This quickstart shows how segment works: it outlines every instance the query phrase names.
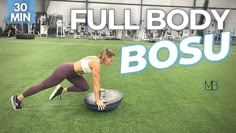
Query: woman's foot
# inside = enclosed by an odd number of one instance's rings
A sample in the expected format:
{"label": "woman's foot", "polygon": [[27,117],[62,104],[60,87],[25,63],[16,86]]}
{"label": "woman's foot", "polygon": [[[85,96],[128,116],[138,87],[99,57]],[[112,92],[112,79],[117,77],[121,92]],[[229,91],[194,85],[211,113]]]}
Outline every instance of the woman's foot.
{"label": "woman's foot", "polygon": [[20,102],[17,98],[17,96],[12,96],[11,99],[12,106],[14,110],[18,110],[22,109],[21,100]]}
{"label": "woman's foot", "polygon": [[53,92],[51,94],[49,98],[49,100],[52,100],[56,97],[61,95],[64,88],[62,87],[60,86],[62,85],[57,85]]}

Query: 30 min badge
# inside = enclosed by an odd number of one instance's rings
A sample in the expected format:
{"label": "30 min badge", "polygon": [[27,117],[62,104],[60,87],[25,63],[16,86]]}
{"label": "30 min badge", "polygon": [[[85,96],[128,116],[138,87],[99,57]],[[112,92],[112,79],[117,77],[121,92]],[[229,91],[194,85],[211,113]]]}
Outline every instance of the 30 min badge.
{"label": "30 min badge", "polygon": [[10,24],[16,24],[25,23],[29,24],[31,23],[35,23],[35,0],[8,0],[7,3],[7,23]]}

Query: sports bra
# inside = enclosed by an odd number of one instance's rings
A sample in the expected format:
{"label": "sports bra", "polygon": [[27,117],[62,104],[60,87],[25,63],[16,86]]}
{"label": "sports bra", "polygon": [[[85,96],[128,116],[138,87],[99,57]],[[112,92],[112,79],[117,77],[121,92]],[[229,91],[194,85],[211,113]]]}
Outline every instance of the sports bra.
{"label": "sports bra", "polygon": [[83,70],[84,73],[91,73],[92,71],[90,67],[89,66],[89,62],[93,61],[97,61],[98,60],[94,60],[88,59],[90,60],[86,59],[82,59],[81,61],[80,59],[81,66]]}

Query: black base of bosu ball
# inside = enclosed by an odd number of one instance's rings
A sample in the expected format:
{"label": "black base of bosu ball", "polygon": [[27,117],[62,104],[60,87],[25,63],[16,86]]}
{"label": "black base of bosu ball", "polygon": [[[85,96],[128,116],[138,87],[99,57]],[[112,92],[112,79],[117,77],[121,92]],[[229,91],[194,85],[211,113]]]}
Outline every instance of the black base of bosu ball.
{"label": "black base of bosu ball", "polygon": [[98,110],[98,106],[96,104],[95,100],[95,96],[93,92],[89,93],[85,96],[84,101],[88,108],[89,109],[92,111],[99,112],[107,112],[112,111],[118,107],[121,102],[123,98],[123,94],[120,92],[116,90],[106,90],[101,92],[100,93],[100,100],[103,100],[105,102],[106,106],[106,108],[105,109],[101,111],[102,110]]}

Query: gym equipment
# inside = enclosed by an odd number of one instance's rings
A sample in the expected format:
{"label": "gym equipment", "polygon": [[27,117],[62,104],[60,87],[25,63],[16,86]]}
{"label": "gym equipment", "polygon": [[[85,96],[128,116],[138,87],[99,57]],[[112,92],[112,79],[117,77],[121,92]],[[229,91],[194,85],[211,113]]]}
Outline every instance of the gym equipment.
{"label": "gym equipment", "polygon": [[65,23],[61,20],[57,20],[57,29],[56,34],[57,32],[56,37],[62,37],[60,38],[65,37],[64,24]]}
{"label": "gym equipment", "polygon": [[45,35],[47,38],[48,34],[48,30],[47,21],[47,17],[46,12],[45,14],[41,14],[40,19],[40,37],[43,35]]}
{"label": "gym equipment", "polygon": [[96,104],[95,100],[95,96],[93,92],[89,93],[85,96],[84,101],[87,106],[89,110],[97,112],[107,112],[112,111],[118,107],[121,102],[123,98],[123,94],[120,92],[116,90],[105,90],[100,92],[100,100],[103,100],[106,105],[106,108],[103,110],[98,110],[98,106]]}
{"label": "gym equipment", "polygon": [[16,39],[35,39],[35,35],[34,34],[24,33],[17,33],[16,35]]}

